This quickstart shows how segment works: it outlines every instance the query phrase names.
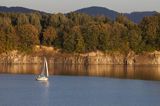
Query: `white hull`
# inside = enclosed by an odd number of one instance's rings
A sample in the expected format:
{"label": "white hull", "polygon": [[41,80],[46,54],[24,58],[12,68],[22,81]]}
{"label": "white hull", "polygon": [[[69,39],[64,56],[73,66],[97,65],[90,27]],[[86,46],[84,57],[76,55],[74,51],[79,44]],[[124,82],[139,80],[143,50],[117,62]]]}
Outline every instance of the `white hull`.
{"label": "white hull", "polygon": [[47,81],[48,79],[48,77],[37,77],[36,80],[41,81]]}

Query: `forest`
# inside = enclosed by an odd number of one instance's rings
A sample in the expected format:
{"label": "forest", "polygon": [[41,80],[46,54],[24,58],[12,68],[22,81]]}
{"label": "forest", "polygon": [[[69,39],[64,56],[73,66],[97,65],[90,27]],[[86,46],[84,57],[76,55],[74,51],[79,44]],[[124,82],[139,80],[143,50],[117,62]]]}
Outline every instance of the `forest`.
{"label": "forest", "polygon": [[35,12],[36,13],[0,13],[0,53],[8,52],[13,50],[17,50],[23,52],[32,52],[34,45],[41,45],[53,47],[61,50],[67,53],[85,53],[99,50],[104,52],[111,51],[111,52],[118,51],[126,53],[130,51],[134,51],[136,53],[140,53],[145,51],[150,52],[157,50],[158,52],[160,49],[160,14],[157,13],[153,16],[148,17],[144,17],[141,22],[137,24],[131,21],[125,16],[123,14],[119,14],[114,21],[104,16],[90,16],[86,14],[80,13],[76,13],[72,12],[67,14],[60,14],[62,13],[54,14],[47,14]]}

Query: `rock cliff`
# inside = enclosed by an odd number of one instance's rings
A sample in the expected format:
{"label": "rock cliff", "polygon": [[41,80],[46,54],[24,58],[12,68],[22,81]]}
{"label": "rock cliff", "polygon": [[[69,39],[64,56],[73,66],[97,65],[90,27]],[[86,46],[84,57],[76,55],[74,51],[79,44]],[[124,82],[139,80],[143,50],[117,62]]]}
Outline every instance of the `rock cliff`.
{"label": "rock cliff", "polygon": [[[160,64],[160,52],[156,51],[152,53],[146,53],[138,54],[138,55],[133,52],[128,53],[128,55],[126,56],[122,54],[117,52],[113,53],[107,53],[95,52],[83,54],[70,54],[54,52],[54,54],[51,49],[50,53],[51,55],[45,53],[45,56],[46,56],[49,63],[56,64],[81,64],[85,65],[96,64],[126,64],[130,65],[151,64]],[[0,63],[3,64],[37,64],[42,63],[42,58],[44,55],[39,55],[38,53],[30,54],[19,53],[18,51],[12,51],[12,52],[0,54]]]}

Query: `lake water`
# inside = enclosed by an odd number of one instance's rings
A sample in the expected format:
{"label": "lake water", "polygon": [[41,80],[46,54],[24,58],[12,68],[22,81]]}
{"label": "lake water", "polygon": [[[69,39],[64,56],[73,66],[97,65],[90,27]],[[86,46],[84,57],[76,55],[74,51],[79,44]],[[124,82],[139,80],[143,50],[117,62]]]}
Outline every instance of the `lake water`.
{"label": "lake water", "polygon": [[[67,65],[53,64],[49,64],[49,71],[50,75],[56,75],[79,76],[90,76],[107,77],[114,78],[127,79],[131,79],[150,80],[156,80],[160,81],[160,65],[138,65],[134,66],[116,65],[91,65],[87,66],[79,65]],[[30,64],[26,65],[0,65],[0,73],[3,74],[39,74],[41,71],[42,65],[34,64]]]}
{"label": "lake water", "polygon": [[[6,65],[2,65],[0,68],[0,106],[160,106],[160,70],[159,66],[125,66],[116,65],[112,66],[108,65],[109,66],[91,66],[85,67],[81,66],[61,65],[50,65],[49,69],[51,75],[48,82],[40,82],[35,80],[35,75],[32,74],[38,74],[40,69],[40,65],[14,65],[10,66]],[[96,77],[100,75],[102,77]]]}
{"label": "lake water", "polygon": [[0,106],[160,106],[160,82],[158,81],[152,81],[132,80],[116,79],[100,77],[95,77],[65,76],[50,76],[49,81],[47,82],[40,82],[36,81],[34,76],[32,75],[11,75],[1,74],[0,77]]}

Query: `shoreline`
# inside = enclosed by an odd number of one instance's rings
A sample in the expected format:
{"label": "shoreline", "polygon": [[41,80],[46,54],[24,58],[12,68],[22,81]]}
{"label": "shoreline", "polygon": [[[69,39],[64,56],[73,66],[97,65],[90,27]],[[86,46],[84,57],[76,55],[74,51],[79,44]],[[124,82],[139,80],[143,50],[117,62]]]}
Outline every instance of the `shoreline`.
{"label": "shoreline", "polygon": [[19,53],[21,52],[16,51],[12,51],[8,53],[6,53],[0,54],[0,64],[40,64],[43,62],[43,58],[41,57],[46,56],[49,64],[63,64],[88,65],[159,65],[160,63],[160,52],[158,51],[157,51],[150,53],[146,53],[136,54],[133,52],[127,53],[129,54],[125,56],[124,54],[118,52],[108,53],[103,53],[99,51],[82,54],[73,54],[61,53],[52,49],[53,50],[48,50],[44,49],[45,53],[41,54],[40,55],[41,51],[37,51],[31,54]]}

